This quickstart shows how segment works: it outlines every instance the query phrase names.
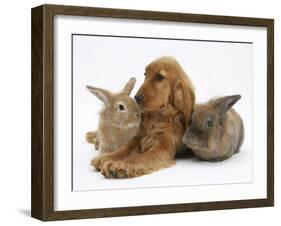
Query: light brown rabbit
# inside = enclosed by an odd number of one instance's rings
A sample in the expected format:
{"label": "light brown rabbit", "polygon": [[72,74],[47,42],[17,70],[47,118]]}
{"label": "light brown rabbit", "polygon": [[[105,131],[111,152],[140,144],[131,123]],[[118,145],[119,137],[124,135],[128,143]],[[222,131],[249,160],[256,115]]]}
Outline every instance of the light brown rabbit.
{"label": "light brown rabbit", "polygon": [[192,114],[190,126],[187,128],[183,137],[183,141],[194,153],[197,157],[203,160],[214,161],[221,161],[231,157],[234,153],[238,153],[244,138],[244,128],[242,119],[236,111],[231,107],[242,97],[239,95],[234,95],[230,96],[226,96],[211,100],[204,104],[196,104]]}
{"label": "light brown rabbit", "polygon": [[118,149],[121,146],[128,143],[132,138],[136,136],[139,131],[139,128],[141,120],[141,111],[139,107],[135,101],[129,96],[135,84],[136,80],[135,78],[130,78],[121,92],[114,94],[107,90],[90,86],[87,86],[88,90],[104,103],[104,107],[99,114],[99,119],[98,130],[89,132],[86,134],[86,138],[89,143],[94,143],[97,150],[97,148],[103,153],[108,153]]}

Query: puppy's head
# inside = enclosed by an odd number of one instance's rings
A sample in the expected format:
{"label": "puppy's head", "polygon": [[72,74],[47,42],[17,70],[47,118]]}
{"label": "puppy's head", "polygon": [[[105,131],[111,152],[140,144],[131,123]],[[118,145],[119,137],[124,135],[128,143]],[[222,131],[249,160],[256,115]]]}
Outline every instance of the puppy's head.
{"label": "puppy's head", "polygon": [[185,116],[185,120],[186,124],[188,124],[195,99],[194,94],[193,87],[189,79],[179,64],[174,58],[165,56],[157,59],[150,63],[145,69],[145,79],[142,85],[135,96],[136,101],[144,111],[155,111],[160,110],[165,107],[169,104],[173,105],[176,109],[182,112]]}

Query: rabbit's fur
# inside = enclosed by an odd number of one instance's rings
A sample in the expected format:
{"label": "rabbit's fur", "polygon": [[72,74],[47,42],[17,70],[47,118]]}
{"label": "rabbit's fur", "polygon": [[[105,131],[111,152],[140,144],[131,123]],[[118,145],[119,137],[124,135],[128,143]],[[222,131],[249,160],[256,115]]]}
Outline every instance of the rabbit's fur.
{"label": "rabbit's fur", "polygon": [[236,111],[231,107],[242,97],[239,95],[234,95],[230,96],[226,96],[211,100],[204,104],[196,104],[191,119],[190,126],[187,128],[183,137],[183,141],[194,153],[197,157],[203,160],[214,161],[220,161],[231,157],[234,153],[238,153],[244,138],[244,128],[242,119]]}
{"label": "rabbit's fur", "polygon": [[139,131],[139,128],[141,120],[141,111],[139,107],[135,101],[129,96],[135,84],[136,80],[135,78],[131,78],[126,84],[122,91],[116,94],[114,94],[107,90],[90,86],[87,86],[88,90],[104,103],[104,107],[99,114],[99,119],[98,130],[89,132],[86,134],[86,138],[90,143],[94,143],[96,148],[97,148],[103,153],[108,153],[118,149],[119,147],[128,143],[132,138],[136,136]]}

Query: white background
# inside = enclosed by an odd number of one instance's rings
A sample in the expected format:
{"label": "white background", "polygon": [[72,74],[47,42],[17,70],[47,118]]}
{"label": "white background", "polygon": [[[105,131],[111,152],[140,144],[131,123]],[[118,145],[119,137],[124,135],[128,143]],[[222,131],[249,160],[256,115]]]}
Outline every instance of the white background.
{"label": "white background", "polygon": [[[162,40],[151,39],[104,37],[74,35],[73,40],[73,187],[74,191],[155,187],[202,185],[238,183],[251,183],[253,179],[252,152],[253,116],[252,112],[253,104],[252,100],[253,94],[253,44],[194,41]],[[197,102],[201,102],[219,96],[237,94],[242,95],[242,99],[235,105],[235,109],[240,113],[245,125],[245,139],[239,153],[226,161],[215,163],[200,161],[194,158],[178,159],[176,165],[171,168],[137,178],[122,180],[107,180],[99,173],[94,172],[89,164],[90,160],[97,154],[93,147],[85,141],[85,132],[97,129],[98,112],[101,108],[101,102],[84,87],[88,84],[108,89],[114,92],[120,90],[131,76],[135,76],[138,80],[131,96],[134,96],[144,79],[144,67],[154,59],[164,55],[172,55],[177,59],[191,79],[195,87]],[[66,78],[65,73],[61,73],[62,77]],[[186,33],[181,28],[181,34]],[[256,148],[255,153],[260,152]]]}
{"label": "white background", "polygon": [[[1,79],[0,85],[1,111],[1,137],[2,145],[1,150],[3,154],[0,163],[1,169],[0,173],[1,181],[0,196],[1,200],[1,224],[6,225],[39,225],[43,223],[28,217],[30,206],[30,8],[45,2],[43,1],[11,1],[1,5],[1,35],[0,50],[1,65],[0,69]],[[60,222],[50,223],[54,225],[94,225],[139,225],[160,223],[164,225],[176,224],[181,225],[191,224],[196,225],[214,224],[219,225],[242,225],[246,224],[265,225],[271,221],[278,225],[280,209],[280,155],[278,151],[280,147],[280,141],[276,139],[275,171],[276,175],[276,208],[245,209],[190,213],[170,214],[154,216],[124,217],[109,219],[103,219]],[[240,0],[232,1],[223,0],[217,1],[208,1],[198,0],[190,1],[172,0],[164,2],[154,0],[133,2],[128,0],[124,1],[64,1],[48,1],[53,3],[94,6],[124,8],[170,11],[241,16],[266,17],[275,18],[275,50],[276,62],[280,61],[280,42],[276,41],[280,39],[280,17],[278,1],[244,1]],[[280,134],[280,120],[276,116],[276,137]],[[276,75],[276,97],[281,94],[277,89],[281,79]],[[280,114],[280,101],[275,102],[276,115]],[[275,74],[280,74],[280,67],[276,64]]]}

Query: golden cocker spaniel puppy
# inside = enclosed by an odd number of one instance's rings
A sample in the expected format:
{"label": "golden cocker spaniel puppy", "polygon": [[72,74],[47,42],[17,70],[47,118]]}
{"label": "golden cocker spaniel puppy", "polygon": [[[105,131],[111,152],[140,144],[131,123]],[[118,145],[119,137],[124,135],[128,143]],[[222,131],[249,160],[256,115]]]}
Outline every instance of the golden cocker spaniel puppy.
{"label": "golden cocker spaniel puppy", "polygon": [[185,130],[188,126],[195,101],[195,96],[193,86],[189,78],[176,60],[171,57],[164,56],[157,59],[150,63],[145,69],[145,80],[135,96],[135,99],[143,111],[143,118],[139,134],[135,137],[126,145],[111,153],[98,156],[91,161],[92,166],[102,173],[106,178],[128,178],[135,177],[150,173],[159,169],[169,167],[175,163],[175,155],[182,145],[182,138]]}

